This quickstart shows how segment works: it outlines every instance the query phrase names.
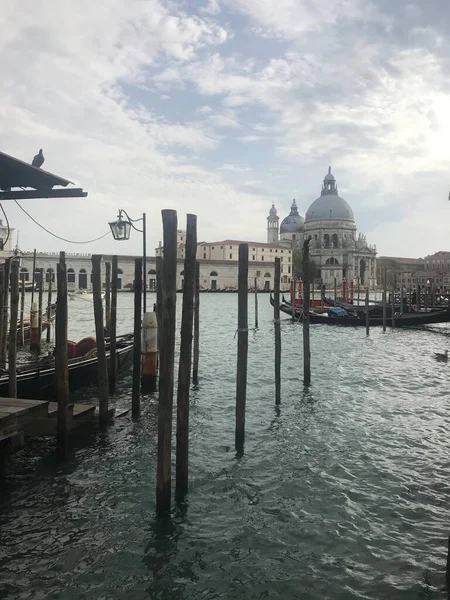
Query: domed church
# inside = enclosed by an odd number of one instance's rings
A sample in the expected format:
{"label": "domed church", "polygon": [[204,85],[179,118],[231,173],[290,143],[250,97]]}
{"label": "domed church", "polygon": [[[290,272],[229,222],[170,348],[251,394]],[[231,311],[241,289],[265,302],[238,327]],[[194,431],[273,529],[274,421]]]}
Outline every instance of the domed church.
{"label": "domed church", "polygon": [[322,184],[321,195],[309,206],[304,219],[299,212],[294,198],[289,215],[285,217],[279,226],[279,218],[274,204],[270,210],[267,220],[267,242],[285,244],[293,249],[301,249],[304,240],[311,236],[310,257],[315,263],[317,268],[316,281],[321,279],[328,288],[333,288],[335,278],[339,286],[344,278],[348,281],[354,280],[356,285],[359,276],[361,285],[372,287],[376,286],[376,247],[368,245],[364,235],[358,234],[352,209],[348,203],[339,195],[336,181],[330,166]]}

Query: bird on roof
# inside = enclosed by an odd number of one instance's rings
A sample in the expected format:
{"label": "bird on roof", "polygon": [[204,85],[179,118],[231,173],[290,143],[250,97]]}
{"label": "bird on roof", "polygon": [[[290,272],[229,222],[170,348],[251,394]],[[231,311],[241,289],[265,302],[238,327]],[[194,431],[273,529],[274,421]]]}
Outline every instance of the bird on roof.
{"label": "bird on roof", "polygon": [[34,156],[32,163],[32,166],[39,168],[41,167],[45,160],[42,149],[40,149],[38,154]]}

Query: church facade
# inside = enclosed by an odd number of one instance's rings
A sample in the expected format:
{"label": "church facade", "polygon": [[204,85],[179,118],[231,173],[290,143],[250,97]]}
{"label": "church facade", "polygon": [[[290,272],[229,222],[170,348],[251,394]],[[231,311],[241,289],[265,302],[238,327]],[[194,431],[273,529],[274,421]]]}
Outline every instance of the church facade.
{"label": "church facade", "polygon": [[336,180],[330,168],[323,181],[321,195],[309,206],[304,219],[299,213],[295,198],[292,204],[290,214],[284,218],[280,224],[275,204],[270,210],[267,220],[267,242],[281,244],[292,249],[301,249],[304,240],[310,238],[310,257],[316,267],[316,281],[322,280],[326,287],[333,288],[335,279],[339,286],[343,280],[359,282],[363,286],[374,288],[376,284],[376,247],[367,243],[366,237],[362,234],[358,234],[353,212],[349,204],[339,195]]}

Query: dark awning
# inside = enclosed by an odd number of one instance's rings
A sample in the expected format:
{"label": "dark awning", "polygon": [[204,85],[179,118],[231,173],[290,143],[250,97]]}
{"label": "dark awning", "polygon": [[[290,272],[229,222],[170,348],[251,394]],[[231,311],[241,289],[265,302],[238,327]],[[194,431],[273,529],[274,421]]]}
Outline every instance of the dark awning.
{"label": "dark awning", "polygon": [[56,185],[65,187],[71,183],[70,181],[31,165],[4,153],[0,152],[0,189],[7,191],[16,187],[27,187],[39,190],[48,190],[52,188]]}

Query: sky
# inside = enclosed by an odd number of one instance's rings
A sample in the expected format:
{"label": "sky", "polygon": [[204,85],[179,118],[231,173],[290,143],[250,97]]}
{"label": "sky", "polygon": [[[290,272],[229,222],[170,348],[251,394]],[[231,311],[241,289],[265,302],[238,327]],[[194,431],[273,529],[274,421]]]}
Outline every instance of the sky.
{"label": "sky", "polygon": [[[294,196],[303,215],[320,192],[321,184],[330,164],[341,194],[352,206],[358,228],[382,255],[419,257],[450,248],[450,172],[450,8],[447,0],[190,0],[175,2],[160,0],[21,0],[3,0],[0,15],[0,150],[29,162],[41,147],[46,159],[43,168],[73,181],[89,193],[86,199],[27,200],[21,203],[32,216],[57,235],[75,241],[91,240],[104,234],[122,207],[135,219],[147,213],[149,250],[162,239],[161,208],[177,209],[179,227],[184,229],[187,212],[198,215],[198,240],[215,241],[229,238],[265,242],[268,211],[274,201],[281,219],[288,214]],[[128,242],[115,242],[110,235],[97,242],[77,245],[60,241],[38,228],[13,202],[3,202],[11,225],[20,231],[19,247],[23,250],[139,254],[143,237],[135,231]]]}

